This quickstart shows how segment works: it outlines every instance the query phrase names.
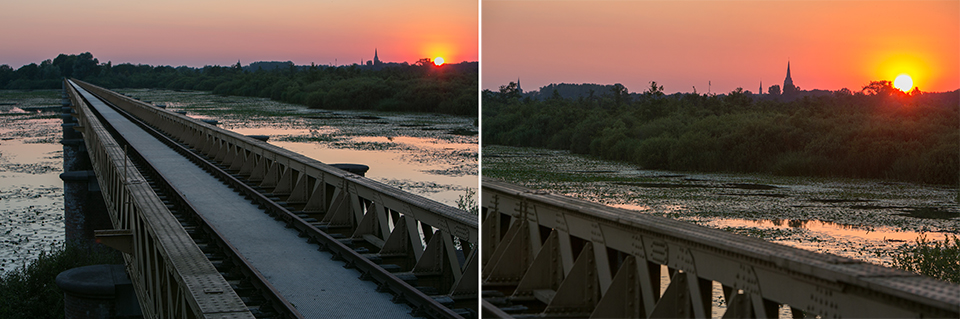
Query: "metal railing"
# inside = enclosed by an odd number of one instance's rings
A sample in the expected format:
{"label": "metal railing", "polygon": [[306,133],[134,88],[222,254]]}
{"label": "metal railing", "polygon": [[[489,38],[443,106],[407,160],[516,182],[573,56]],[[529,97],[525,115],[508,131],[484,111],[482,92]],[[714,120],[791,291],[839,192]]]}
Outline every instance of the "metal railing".
{"label": "metal railing", "polygon": [[72,85],[65,86],[79,124],[78,128],[84,135],[84,141],[114,227],[120,231],[115,233],[132,237],[133,254],[124,254],[127,268],[145,318],[202,318],[214,314],[234,318],[254,318],[229,284],[209,261],[139,172],[134,168],[125,151],[92,112],[89,105],[79,95]]}
{"label": "metal railing", "polygon": [[[960,286],[926,277],[853,259],[807,251],[683,222],[528,189],[492,179],[484,179],[482,185],[482,257],[483,314],[490,317],[523,316],[617,318],[706,318],[722,312],[724,318],[758,317],[775,318],[779,316],[835,318],[848,317],[871,318],[957,318],[960,311]],[[661,268],[667,268],[668,279],[662,279]]]}
{"label": "metal railing", "polygon": [[[479,269],[477,251],[479,232],[478,217],[469,213],[336,168],[293,152],[142,102],[90,84],[76,81],[82,87],[124,110],[210,159],[237,177],[257,187],[264,196],[281,205],[276,216],[294,225],[303,235],[321,243],[333,240],[330,235],[344,237],[336,241],[369,248],[360,265],[373,265],[372,260],[398,267],[389,271],[363,271],[366,277],[414,275],[418,288],[432,287],[431,299],[446,295],[447,301],[476,308]],[[412,287],[403,283],[396,287],[383,287],[401,295]],[[424,293],[408,291],[420,295]]]}

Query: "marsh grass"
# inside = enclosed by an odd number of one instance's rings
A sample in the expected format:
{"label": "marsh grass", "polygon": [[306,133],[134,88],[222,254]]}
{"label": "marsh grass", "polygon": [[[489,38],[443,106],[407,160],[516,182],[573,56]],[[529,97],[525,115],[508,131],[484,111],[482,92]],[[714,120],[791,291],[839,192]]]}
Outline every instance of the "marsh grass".
{"label": "marsh grass", "polygon": [[960,236],[954,235],[947,235],[944,241],[932,240],[927,240],[925,236],[921,235],[916,241],[916,245],[906,245],[899,251],[893,254],[893,265],[897,268],[940,279],[946,281],[960,284]]}
{"label": "marsh grass", "polygon": [[472,215],[477,216],[479,215],[479,207],[477,203],[476,196],[476,191],[472,189],[467,188],[464,195],[460,195],[457,201],[457,207],[472,214]]}
{"label": "marsh grass", "polygon": [[69,269],[83,266],[99,264],[118,264],[124,262],[119,252],[105,247],[80,244],[57,244],[51,251],[42,253],[36,260],[4,274],[0,278],[0,318],[61,318],[65,317],[64,310],[63,291],[56,285],[55,279],[58,274]]}

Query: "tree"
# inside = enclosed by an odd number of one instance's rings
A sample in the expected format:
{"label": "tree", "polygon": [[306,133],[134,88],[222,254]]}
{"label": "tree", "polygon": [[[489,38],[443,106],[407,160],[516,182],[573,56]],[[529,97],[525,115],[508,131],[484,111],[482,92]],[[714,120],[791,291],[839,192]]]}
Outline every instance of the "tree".
{"label": "tree", "polygon": [[625,102],[629,102],[629,93],[626,87],[619,83],[615,83],[611,88],[615,102],[619,105]]}
{"label": "tree", "polygon": [[432,64],[434,64],[433,63],[432,59],[428,58],[420,58],[415,64],[419,66],[428,66]]}
{"label": "tree", "polygon": [[515,82],[510,82],[509,84],[500,86],[499,90],[500,94],[500,98],[503,100],[518,99],[522,96],[521,95],[518,89],[518,84]]}
{"label": "tree", "polygon": [[79,79],[83,79],[89,76],[94,76],[99,75],[99,62],[90,52],[86,52],[80,54],[76,56],[76,59],[73,65],[72,76]]}
{"label": "tree", "polygon": [[862,92],[867,95],[871,95],[888,96],[895,92],[891,81],[882,80],[884,81],[872,81],[867,85],[863,87]]}
{"label": "tree", "polygon": [[663,91],[664,89],[662,85],[658,87],[656,82],[651,80],[650,84],[651,84],[649,88],[643,93],[644,95],[649,96],[659,97],[664,95]]}
{"label": "tree", "polygon": [[773,85],[769,87],[768,92],[771,95],[775,96],[779,96],[781,93],[781,89],[780,85]]}
{"label": "tree", "polygon": [[919,88],[915,86],[908,94],[911,96],[917,96],[922,95],[922,93],[919,89]]}

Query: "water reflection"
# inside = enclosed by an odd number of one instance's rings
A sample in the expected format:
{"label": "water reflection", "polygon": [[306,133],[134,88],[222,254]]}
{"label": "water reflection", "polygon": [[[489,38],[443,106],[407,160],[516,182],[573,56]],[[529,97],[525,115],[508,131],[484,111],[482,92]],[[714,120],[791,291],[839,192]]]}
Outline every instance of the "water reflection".
{"label": "water reflection", "polygon": [[325,127],[315,127],[308,129],[304,128],[300,129],[294,128],[283,128],[270,126],[252,127],[248,127],[230,127],[229,129],[237,133],[245,135],[267,135],[272,137],[281,136],[304,136],[317,137],[321,135],[326,135],[335,134],[338,130],[335,128],[327,126]]}
{"label": "water reflection", "polygon": [[454,143],[434,138],[427,138],[404,136],[387,137],[385,136],[359,136],[351,138],[353,141],[361,143],[395,143],[407,145],[423,149],[435,149],[469,151],[477,151],[477,144],[458,143]]}
{"label": "water reflection", "polygon": [[[61,127],[59,118],[43,118],[46,113],[41,115],[31,112],[20,113],[14,107],[13,113],[0,117],[0,274],[24,265],[35,258],[43,251],[49,250],[54,243],[60,242],[64,239],[63,220],[63,187],[59,175],[62,171],[62,147],[59,143]],[[58,99],[51,102],[32,103],[24,102],[26,106],[54,104]],[[0,92],[1,96],[10,92]]]}
{"label": "water reflection", "polygon": [[717,228],[735,227],[733,228],[752,227],[763,229],[783,229],[798,228],[807,230],[813,235],[823,235],[839,238],[894,242],[913,242],[923,233],[927,239],[938,240],[944,240],[946,233],[939,232],[927,232],[905,231],[890,226],[867,226],[842,224],[817,220],[792,220],[784,219],[754,220],[730,218],[732,219],[715,219],[704,223],[705,225]]}
{"label": "water reflection", "polygon": [[268,143],[291,150],[324,163],[352,163],[369,165],[367,177],[452,206],[470,189],[475,191],[478,187],[478,139],[476,135],[462,136],[455,133],[475,130],[475,119],[435,114],[393,113],[342,110],[334,111],[320,110],[258,98],[218,96],[204,92],[179,92],[159,90],[129,90],[128,92],[144,100],[158,101],[167,105],[167,110],[186,111],[188,117],[205,120],[219,120],[219,127],[245,135],[269,135]]}
{"label": "water reflection", "polygon": [[464,190],[456,185],[475,186],[478,178],[474,175],[435,174],[435,172],[450,168],[442,163],[412,163],[404,159],[405,153],[386,150],[365,150],[332,148],[322,144],[314,143],[271,141],[271,144],[281,147],[328,164],[339,163],[351,163],[364,164],[370,166],[367,177],[449,204],[455,203],[459,196],[464,194]]}

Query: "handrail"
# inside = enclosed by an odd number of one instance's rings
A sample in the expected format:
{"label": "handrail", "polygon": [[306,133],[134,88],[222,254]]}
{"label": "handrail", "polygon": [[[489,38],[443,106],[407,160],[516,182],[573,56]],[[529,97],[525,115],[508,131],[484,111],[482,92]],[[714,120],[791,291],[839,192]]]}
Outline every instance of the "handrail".
{"label": "handrail", "polygon": [[[357,178],[354,174],[338,169],[298,153],[238,134],[168,110],[151,106],[151,105],[82,81],[74,80],[79,85],[131,113],[150,124],[198,149],[207,150],[214,146],[213,151],[206,151],[207,155],[228,156],[224,154],[217,154],[222,147],[228,149],[232,146],[295,169],[316,170],[339,181],[348,177],[355,185],[402,203],[416,209],[409,211],[419,220],[423,220],[432,226],[448,232],[471,243],[477,243],[479,223],[476,217],[460,209],[441,204],[437,202],[364,177]],[[165,128],[179,128],[171,130]]]}
{"label": "handrail", "polygon": [[[708,317],[718,306],[711,302],[722,294],[726,301],[726,317],[776,317],[782,305],[788,305],[795,317],[805,313],[824,317],[893,317],[956,318],[960,309],[960,286],[922,276],[853,259],[803,250],[702,226],[529,189],[484,177],[482,185],[483,234],[482,279],[485,292],[494,288],[507,293],[495,302],[485,303],[512,314],[568,315],[602,317]],[[669,269],[670,280],[665,292],[661,295],[661,266]],[[722,293],[713,293],[715,282],[722,288]]]}
{"label": "handrail", "polygon": [[[363,269],[364,275],[381,279],[394,276],[376,267],[369,258],[388,260],[401,266],[391,271],[427,277],[437,292],[460,304],[471,304],[468,308],[476,308],[478,265],[479,223],[475,215],[333,167],[297,153],[208,124],[116,93],[84,82],[74,80],[83,88],[140,119],[148,125],[190,147],[191,151],[204,156],[231,173],[223,178],[238,185],[252,182],[261,194],[247,194],[253,198],[268,197],[267,202],[275,202],[283,207],[269,209],[306,236],[329,247],[342,246],[341,239],[333,239],[328,233],[344,235],[350,240],[372,247],[373,257],[367,256],[349,263]],[[418,295],[421,300],[424,295],[405,282],[384,287],[407,296]],[[442,313],[450,310],[429,306],[421,310],[431,313]],[[426,304],[437,304],[430,299]]]}
{"label": "handrail", "polygon": [[68,80],[66,88],[83,133],[86,146],[114,227],[129,230],[133,233],[134,254],[124,254],[124,258],[144,316],[151,318],[198,318],[214,314],[221,314],[236,318],[254,318],[236,293],[213,266],[137,170],[132,169],[133,163],[128,159],[124,150],[92,112],[89,106]]}

